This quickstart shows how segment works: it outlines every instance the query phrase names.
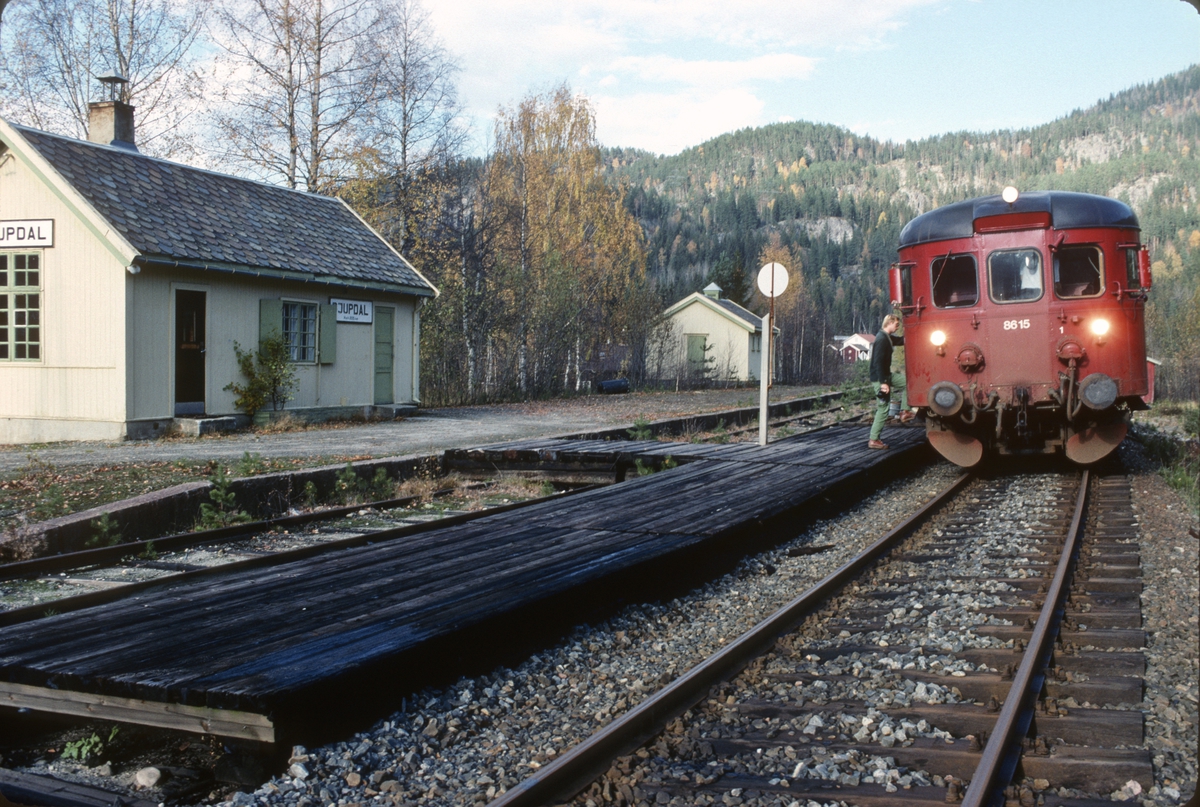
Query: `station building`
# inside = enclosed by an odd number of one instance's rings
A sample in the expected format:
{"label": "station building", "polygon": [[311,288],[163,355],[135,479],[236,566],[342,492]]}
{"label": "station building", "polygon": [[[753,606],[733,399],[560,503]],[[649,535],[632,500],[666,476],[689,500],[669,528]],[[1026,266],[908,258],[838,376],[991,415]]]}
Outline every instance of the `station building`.
{"label": "station building", "polygon": [[341,200],[204,170],[140,154],[134,144],[133,108],[119,102],[92,104],[88,143],[0,121],[0,443],[138,438],[161,434],[175,421],[237,414],[228,384],[241,381],[234,348],[253,349],[267,335],[277,331],[286,341],[299,385],[286,408],[307,419],[395,409],[419,403],[419,309],[438,290]]}

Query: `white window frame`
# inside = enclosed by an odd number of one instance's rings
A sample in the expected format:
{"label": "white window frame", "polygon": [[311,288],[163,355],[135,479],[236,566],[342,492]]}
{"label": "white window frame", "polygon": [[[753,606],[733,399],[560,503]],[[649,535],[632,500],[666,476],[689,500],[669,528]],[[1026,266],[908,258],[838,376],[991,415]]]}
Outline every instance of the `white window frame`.
{"label": "white window frame", "polygon": [[[310,300],[282,298],[282,315],[281,331],[289,352],[289,359],[293,364],[317,364],[318,356],[320,319],[320,304],[316,301]],[[310,320],[304,316],[304,308],[311,309],[311,331],[289,331],[289,323],[298,321],[302,324]],[[295,338],[297,332],[302,336],[311,337],[311,342],[298,344]],[[289,318],[289,309],[292,305],[296,307],[296,316]]]}
{"label": "white window frame", "polygon": [[[44,281],[45,275],[44,250],[3,250],[0,255],[4,256],[3,283],[0,287],[0,343],[0,362],[11,363],[41,363],[44,359],[44,340],[42,316],[44,309]],[[16,269],[17,256],[37,258],[37,269]],[[18,270],[23,273],[32,271],[37,273],[37,283],[16,283]],[[17,356],[20,348],[25,348],[25,356]],[[31,307],[29,299],[31,295],[35,298]],[[38,354],[30,357],[29,352]]]}

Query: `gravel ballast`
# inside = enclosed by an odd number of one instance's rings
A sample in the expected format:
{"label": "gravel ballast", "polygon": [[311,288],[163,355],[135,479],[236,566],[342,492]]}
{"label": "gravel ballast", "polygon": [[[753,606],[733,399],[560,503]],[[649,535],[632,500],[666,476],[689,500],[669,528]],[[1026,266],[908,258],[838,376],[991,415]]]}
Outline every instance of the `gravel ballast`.
{"label": "gravel ballast", "polygon": [[[507,789],[757,623],[843,563],[956,477],[959,470],[942,464],[873,494],[846,516],[813,524],[787,545],[744,562],[737,571],[674,602],[634,605],[599,627],[580,629],[566,641],[513,669],[500,669],[487,676],[461,680],[445,690],[420,692],[414,704],[349,741],[309,751],[298,749],[288,775],[276,777],[253,793],[236,794],[228,803],[241,807],[253,803],[303,807],[382,800],[433,805],[461,805],[482,802]],[[789,546],[833,544],[834,548],[821,554],[788,557]]]}
{"label": "gravel ballast", "polygon": [[[580,628],[566,640],[512,669],[507,668],[413,696],[405,708],[348,740],[309,750],[297,748],[286,769],[252,792],[216,793],[207,801],[231,807],[348,807],[373,804],[469,805],[486,803],[624,712],[819,580],[954,478],[959,470],[941,463],[870,496],[845,515],[806,527],[792,542],[742,563],[738,570],[676,601],[631,606],[601,626]],[[1145,465],[1138,446],[1127,444],[1120,450],[1129,468],[1141,535],[1144,628],[1149,633],[1145,700],[1147,744],[1154,757],[1155,787],[1129,800],[1146,806],[1183,804],[1192,794],[1196,783],[1198,556],[1196,539],[1187,534],[1196,521],[1179,496]],[[921,776],[889,765],[883,746],[878,752],[804,761],[804,775],[859,775],[862,782],[921,783]],[[932,726],[906,726],[879,713],[848,729],[850,736],[865,729],[869,740],[934,732]],[[864,671],[868,678],[891,679],[895,670],[922,660],[902,652],[885,652]],[[947,653],[926,654],[924,664],[945,669],[949,679],[971,668],[953,657],[954,639]],[[938,626],[908,609],[890,620],[930,632],[929,640],[945,640]],[[973,604],[964,603],[957,624],[978,620],[989,593],[980,591]],[[834,548],[822,554],[788,557],[789,546],[833,544]],[[952,685],[919,693],[919,698],[954,700]],[[620,796],[620,782],[611,781],[595,801]],[[133,771],[100,781],[130,787]],[[68,763],[53,762],[54,773],[88,771]],[[898,692],[900,699],[915,697],[916,689]],[[786,765],[791,775],[802,760]],[[159,797],[153,788],[141,796]]]}

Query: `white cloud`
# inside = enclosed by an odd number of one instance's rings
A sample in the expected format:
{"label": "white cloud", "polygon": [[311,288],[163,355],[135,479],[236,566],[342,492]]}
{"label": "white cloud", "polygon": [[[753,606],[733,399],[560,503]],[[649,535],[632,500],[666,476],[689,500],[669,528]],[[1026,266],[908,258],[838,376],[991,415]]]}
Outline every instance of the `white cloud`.
{"label": "white cloud", "polygon": [[689,60],[665,56],[631,56],[616,60],[611,66],[612,71],[634,74],[647,81],[671,82],[678,84],[728,87],[754,81],[768,81],[807,78],[812,72],[817,59],[786,53],[775,53],[740,61],[730,60]]}
{"label": "white cloud", "polygon": [[672,154],[728,131],[761,123],[765,102],[747,89],[731,88],[712,93],[689,91],[671,94],[646,92],[627,96],[598,95],[592,98],[597,114],[598,138],[607,145],[639,147],[657,153]]}
{"label": "white cloud", "polygon": [[[713,134],[765,121],[748,117],[750,109],[762,110],[755,83],[809,79],[822,55],[843,49],[873,49],[918,7],[944,4],[952,0],[841,0],[787,0],[576,0],[551,4],[540,0],[424,0],[437,31],[462,65],[460,89],[478,135],[485,135],[498,106],[510,106],[530,91],[539,92],[566,81],[596,101],[602,140],[663,150],[676,136],[658,130],[665,126],[664,108],[705,121],[705,130]],[[717,111],[716,96],[732,103],[738,117],[736,124],[715,125],[695,110]],[[604,116],[647,104],[640,128],[631,117],[619,122],[606,121]],[[701,141],[692,135],[680,147]]]}

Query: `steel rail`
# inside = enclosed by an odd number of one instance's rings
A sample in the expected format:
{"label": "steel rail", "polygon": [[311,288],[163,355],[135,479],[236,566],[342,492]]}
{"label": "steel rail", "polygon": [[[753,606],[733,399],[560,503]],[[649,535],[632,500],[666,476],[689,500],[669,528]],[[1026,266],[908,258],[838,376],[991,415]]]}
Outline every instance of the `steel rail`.
{"label": "steel rail", "polygon": [[701,700],[713,686],[734,675],[772,646],[778,637],[790,630],[806,615],[857,577],[872,563],[910,533],[929,515],[963,487],[974,476],[966,472],[904,521],[859,554],[765,619],[725,648],[678,678],[631,710],[491,802],[492,807],[529,807],[566,801],[607,770],[616,757],[631,751],[662,731],[668,723]]}
{"label": "steel rail", "polygon": [[[199,545],[228,543],[279,527],[296,526],[334,519],[365,509],[383,510],[400,508],[419,500],[420,496],[403,497],[324,509],[307,513],[274,517],[212,529],[174,534],[157,538],[125,542],[110,546],[87,549],[0,565],[0,581],[11,580],[41,574],[110,563],[153,549],[157,552],[172,551]],[[436,498],[452,493],[455,489],[440,489],[430,495]]]}
{"label": "steel rail", "polygon": [[1085,469],[1082,476],[1073,519],[1067,531],[1054,577],[1047,589],[1045,600],[1021,662],[992,732],[984,748],[983,755],[972,776],[962,803],[964,807],[996,807],[1004,803],[1003,790],[1011,781],[1021,755],[1021,740],[1028,731],[1033,719],[1036,699],[1044,684],[1045,673],[1064,614],[1063,604],[1068,591],[1067,585],[1077,561],[1079,535],[1083,523],[1091,472]]}

